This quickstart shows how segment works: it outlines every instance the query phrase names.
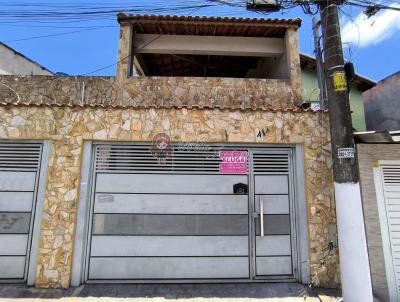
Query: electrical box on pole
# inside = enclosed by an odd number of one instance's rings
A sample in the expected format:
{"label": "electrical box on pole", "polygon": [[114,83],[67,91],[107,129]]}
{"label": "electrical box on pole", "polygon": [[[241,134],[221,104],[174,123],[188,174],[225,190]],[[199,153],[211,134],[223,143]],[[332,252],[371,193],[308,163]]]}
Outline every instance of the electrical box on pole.
{"label": "electrical box on pole", "polygon": [[281,5],[275,0],[247,0],[246,4],[246,8],[249,10],[265,11],[269,12],[278,11],[281,9]]}

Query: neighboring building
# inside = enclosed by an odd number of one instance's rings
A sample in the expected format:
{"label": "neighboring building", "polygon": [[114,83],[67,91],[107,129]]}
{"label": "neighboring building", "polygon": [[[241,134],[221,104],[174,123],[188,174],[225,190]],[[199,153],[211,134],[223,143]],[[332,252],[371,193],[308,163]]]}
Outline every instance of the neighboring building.
{"label": "neighboring building", "polygon": [[369,132],[356,133],[358,155],[359,157],[360,175],[368,250],[370,262],[373,291],[376,297],[383,301],[393,302],[400,301],[400,252],[399,245],[400,231],[399,227],[400,213],[400,119],[399,101],[400,71],[377,83],[376,86],[363,93],[366,123]]}
{"label": "neighboring building", "polygon": [[364,92],[363,97],[367,127],[367,130],[372,131],[378,130],[395,131],[400,130],[400,72],[398,72],[378,82],[376,86]]}
{"label": "neighboring building", "polygon": [[379,301],[392,302],[400,301],[400,230],[399,226],[400,214],[400,132],[363,132],[355,134],[359,163],[360,179],[365,225],[373,291],[374,295]]}
{"label": "neighboring building", "polygon": [[302,92],[297,30],[301,19],[265,19],[132,15],[119,14],[120,25],[119,56],[116,77],[0,76],[0,173],[0,278],[5,281],[21,282],[40,287],[67,287],[84,283],[109,282],[193,282],[294,281],[328,287],[339,287],[339,259],[335,244],[336,224],[328,114],[324,111],[302,110]]}
{"label": "neighboring building", "polygon": [[[352,113],[352,120],[353,128],[357,131],[366,131],[365,117],[364,112],[363,98],[362,93],[375,86],[375,82],[365,77],[358,75],[356,75],[350,86],[349,100]],[[316,71],[316,59],[305,54],[300,54],[300,60],[302,71],[301,75],[302,79],[303,97],[305,102],[319,102],[319,94],[318,81]]]}
{"label": "neighboring building", "polygon": [[53,73],[47,69],[36,62],[28,58],[7,45],[1,42],[0,43],[0,75],[53,75]]}

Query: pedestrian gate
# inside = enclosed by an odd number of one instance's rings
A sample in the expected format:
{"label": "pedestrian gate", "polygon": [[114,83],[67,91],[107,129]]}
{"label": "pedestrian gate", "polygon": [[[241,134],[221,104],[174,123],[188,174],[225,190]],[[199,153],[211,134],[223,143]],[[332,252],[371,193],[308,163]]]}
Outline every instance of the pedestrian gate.
{"label": "pedestrian gate", "polygon": [[384,256],[386,274],[390,299],[391,302],[400,300],[400,247],[400,229],[399,225],[400,215],[400,160],[379,160],[379,167],[374,168],[375,190],[376,188],[379,217]]}
{"label": "pedestrian gate", "polygon": [[43,143],[13,142],[0,141],[0,146],[0,282],[26,282],[28,274],[29,261],[36,204],[38,183],[42,152]]}
{"label": "pedestrian gate", "polygon": [[[98,143],[94,148],[92,192],[85,278],[86,282],[102,282],[115,281],[142,282],[181,281],[282,279],[296,280],[297,258],[296,251],[292,152],[292,148],[252,148],[241,145],[213,145],[194,148],[187,145],[173,145],[173,152],[161,160],[152,156],[150,144],[143,143],[109,144]],[[219,150],[247,150],[249,170],[246,174],[221,174],[219,168]]]}

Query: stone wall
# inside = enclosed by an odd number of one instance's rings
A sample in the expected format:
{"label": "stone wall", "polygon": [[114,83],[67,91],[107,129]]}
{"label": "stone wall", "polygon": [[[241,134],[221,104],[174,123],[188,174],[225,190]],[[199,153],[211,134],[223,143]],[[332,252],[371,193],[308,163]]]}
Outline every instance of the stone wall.
{"label": "stone wall", "polygon": [[297,30],[291,29],[287,29],[285,36],[285,45],[286,51],[287,69],[289,70],[289,74],[291,87],[296,99],[298,100],[297,103],[299,106],[302,102],[301,91],[302,91],[301,80],[301,73],[299,51],[298,38],[298,34]]}
{"label": "stone wall", "polygon": [[[81,165],[83,140],[135,141],[150,141],[155,134],[162,132],[169,134],[174,141],[245,142],[275,143],[286,144],[299,143],[304,145],[305,155],[305,175],[307,191],[307,201],[309,212],[310,263],[313,281],[316,285],[334,287],[339,285],[338,256],[336,250],[331,254],[324,252],[328,243],[328,224],[336,222],[331,161],[328,115],[324,112],[298,111],[271,111],[203,109],[183,109],[167,108],[160,109],[126,108],[86,108],[62,106],[32,106],[7,104],[0,107],[0,139],[50,139],[52,143],[44,205],[37,270],[37,287],[58,287],[67,288],[70,282],[72,255]],[[256,138],[256,129],[265,129],[266,137]],[[42,89],[40,85],[36,89]]]}
{"label": "stone wall", "polygon": [[192,108],[245,109],[269,109],[298,110],[295,97],[289,80],[261,79],[207,78],[185,77],[130,77],[121,82],[117,81],[115,77],[76,77],[32,76],[0,76],[0,103],[4,105],[9,104],[56,105],[77,106],[134,108],[179,108],[183,107]]}

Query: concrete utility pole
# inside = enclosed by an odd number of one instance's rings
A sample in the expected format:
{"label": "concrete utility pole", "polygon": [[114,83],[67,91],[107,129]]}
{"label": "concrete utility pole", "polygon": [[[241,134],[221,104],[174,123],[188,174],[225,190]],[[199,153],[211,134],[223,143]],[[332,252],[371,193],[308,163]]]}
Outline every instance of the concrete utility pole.
{"label": "concrete utility pole", "polygon": [[347,83],[345,74],[343,54],[337,6],[339,0],[327,0],[319,2],[320,8],[326,82],[330,122],[334,180],[337,219],[341,276],[342,290],[343,297],[345,302],[373,302],[371,280],[368,256],[361,199],[357,158],[354,143]]}
{"label": "concrete utility pole", "polygon": [[[345,72],[342,46],[337,6],[343,4],[342,0],[319,0],[319,5],[321,17],[321,23],[325,64],[325,72],[323,81],[326,85],[326,96],[328,100],[331,136],[335,195],[338,233],[342,291],[344,302],[373,302],[372,289],[364,222],[359,181],[358,165],[354,142],[347,82]],[[258,2],[266,0],[248,0],[248,6],[256,10],[265,10]],[[278,2],[274,9],[280,9]],[[314,32],[317,25],[314,21]]]}
{"label": "concrete utility pole", "polygon": [[316,68],[318,80],[318,85],[320,92],[319,90],[320,108],[324,110],[327,106],[327,104],[326,87],[324,69],[323,65],[322,54],[320,44],[320,38],[321,38],[319,29],[320,25],[320,20],[319,22],[316,16],[314,16],[312,22],[313,20],[313,27],[314,47],[314,51],[316,58]]}

